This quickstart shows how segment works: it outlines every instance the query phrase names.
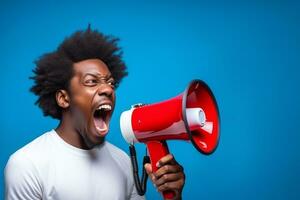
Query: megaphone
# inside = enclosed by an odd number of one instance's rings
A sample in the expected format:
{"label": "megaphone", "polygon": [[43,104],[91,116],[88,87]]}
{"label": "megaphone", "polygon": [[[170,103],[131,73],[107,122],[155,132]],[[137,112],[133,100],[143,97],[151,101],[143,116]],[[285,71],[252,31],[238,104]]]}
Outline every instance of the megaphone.
{"label": "megaphone", "polygon": [[[122,112],[120,119],[120,126],[122,134],[125,140],[131,145],[138,142],[146,144],[153,172],[157,170],[156,163],[169,152],[166,140],[181,140],[190,141],[197,150],[202,153],[208,155],[214,152],[218,144],[220,127],[218,107],[214,95],[206,83],[200,80],[193,80],[188,86],[183,93],[173,98],[157,103],[147,105],[141,104],[136,104],[129,110]],[[170,191],[165,191],[163,195],[165,199],[169,199],[173,197],[174,193]],[[131,155],[135,158],[135,152],[131,151]],[[139,185],[139,181],[137,181],[135,177],[136,186]],[[134,173],[138,173],[136,169],[134,169]],[[137,187],[139,194],[141,189]],[[137,162],[132,162],[135,168],[135,163]]]}

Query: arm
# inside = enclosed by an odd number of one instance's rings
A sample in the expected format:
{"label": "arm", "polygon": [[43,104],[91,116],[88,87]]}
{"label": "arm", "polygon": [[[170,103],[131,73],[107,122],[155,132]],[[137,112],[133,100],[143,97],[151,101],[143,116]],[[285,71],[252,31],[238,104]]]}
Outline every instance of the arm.
{"label": "arm", "polygon": [[182,166],[179,165],[171,154],[168,154],[158,161],[157,166],[160,168],[154,173],[152,172],[152,168],[150,164],[146,164],[145,167],[146,171],[159,192],[161,192],[171,190],[175,192],[175,195],[174,200],[180,200],[181,198],[182,191],[185,181],[185,174],[184,174]]}
{"label": "arm", "polygon": [[16,200],[20,199],[25,200],[38,200],[42,199],[41,185],[40,187],[37,171],[29,159],[27,159],[19,154],[15,155],[12,155],[9,160],[5,168],[4,177],[5,175],[5,200]]}

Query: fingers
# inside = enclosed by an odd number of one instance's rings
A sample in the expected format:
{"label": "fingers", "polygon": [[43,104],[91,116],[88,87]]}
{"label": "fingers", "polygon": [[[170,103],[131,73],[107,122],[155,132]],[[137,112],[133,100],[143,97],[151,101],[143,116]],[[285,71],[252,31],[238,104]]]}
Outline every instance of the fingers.
{"label": "fingers", "polygon": [[158,179],[165,174],[172,173],[179,173],[183,171],[182,167],[179,165],[165,165],[161,167],[154,173],[155,178]]}
{"label": "fingers", "polygon": [[181,179],[183,179],[183,174],[181,173],[173,173],[169,174],[166,174],[162,175],[159,179],[155,179],[154,181],[156,186],[159,187],[163,185],[168,182],[172,182],[177,181]]}
{"label": "fingers", "polygon": [[148,163],[144,165],[144,167],[146,171],[146,172],[151,179],[154,184],[155,177],[153,173],[152,172],[152,168],[151,164]]}
{"label": "fingers", "polygon": [[173,156],[174,155],[168,154],[159,160],[156,164],[158,168],[156,172],[154,172],[153,173],[151,164],[145,164],[144,166],[155,187],[156,187],[159,192],[170,191],[176,192],[175,193],[175,197],[177,197],[173,199],[180,199],[185,180],[185,175],[183,171],[183,167],[177,163]]}
{"label": "fingers", "polygon": [[150,163],[148,163],[144,165],[144,169],[145,167],[146,172],[148,175],[152,173],[152,167]]}
{"label": "fingers", "polygon": [[159,160],[156,164],[157,167],[160,167],[167,164],[177,164],[177,163],[172,154],[169,154],[165,156]]}
{"label": "fingers", "polygon": [[179,192],[181,191],[184,184],[184,183],[183,179],[179,179],[179,180],[171,182],[166,182],[163,184],[157,187],[157,189],[159,192],[170,191]]}

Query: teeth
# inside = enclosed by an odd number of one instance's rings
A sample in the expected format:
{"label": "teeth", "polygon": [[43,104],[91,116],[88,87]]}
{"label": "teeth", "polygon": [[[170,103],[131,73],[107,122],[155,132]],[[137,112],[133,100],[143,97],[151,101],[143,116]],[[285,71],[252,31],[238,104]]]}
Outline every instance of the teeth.
{"label": "teeth", "polygon": [[110,110],[112,109],[111,105],[105,104],[100,106],[99,106],[97,110],[111,111]]}

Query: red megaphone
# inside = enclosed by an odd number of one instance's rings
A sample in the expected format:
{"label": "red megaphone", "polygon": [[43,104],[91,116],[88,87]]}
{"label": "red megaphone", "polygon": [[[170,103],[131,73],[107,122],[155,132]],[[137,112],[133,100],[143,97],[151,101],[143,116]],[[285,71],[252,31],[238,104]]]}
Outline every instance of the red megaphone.
{"label": "red megaphone", "polygon": [[[206,83],[200,80],[193,80],[182,94],[171,99],[162,102],[146,105],[138,104],[134,106],[129,110],[122,112],[120,120],[121,131],[124,138],[129,144],[133,144],[137,142],[141,142],[146,144],[148,150],[153,171],[157,171],[156,162],[169,153],[165,140],[173,139],[191,141],[195,148],[203,154],[211,154],[217,147],[219,139],[219,115],[217,103],[212,92]],[[173,197],[174,193],[168,191],[163,193],[165,200]]]}

